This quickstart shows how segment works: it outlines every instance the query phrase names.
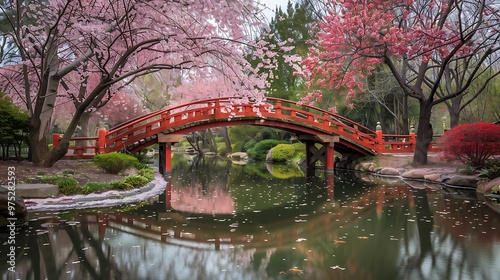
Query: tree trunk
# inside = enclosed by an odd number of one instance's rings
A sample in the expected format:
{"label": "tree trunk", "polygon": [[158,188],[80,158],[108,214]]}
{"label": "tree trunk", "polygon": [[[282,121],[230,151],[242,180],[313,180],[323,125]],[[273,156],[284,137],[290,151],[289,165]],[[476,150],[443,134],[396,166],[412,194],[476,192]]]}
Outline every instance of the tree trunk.
{"label": "tree trunk", "polygon": [[433,138],[433,133],[432,126],[430,122],[431,113],[432,105],[432,100],[427,99],[425,100],[420,100],[420,109],[418,126],[416,144],[412,165],[423,165],[427,163],[428,149],[429,145]]}
{"label": "tree trunk", "polygon": [[449,113],[450,117],[450,128],[452,128],[459,125],[460,121],[461,106],[462,94],[458,96],[451,99],[451,106],[448,106]]}
{"label": "tree trunk", "polygon": [[227,126],[223,126],[222,128],[222,132],[224,140],[226,147],[227,154],[231,154],[232,153],[232,149],[230,140],[228,134],[228,130]]}
{"label": "tree trunk", "polygon": [[405,135],[409,135],[409,121],[408,102],[408,95],[403,93],[402,115],[402,134]]}
{"label": "tree trunk", "polygon": [[49,152],[48,143],[46,133],[40,131],[42,130],[40,124],[40,119],[34,116],[31,116],[29,124],[29,139],[32,155],[32,161],[35,166],[39,166]]}
{"label": "tree trunk", "polygon": [[[84,137],[97,136],[95,135],[90,135],[89,123],[92,116],[92,114],[87,112],[84,112],[81,117],[79,121],[79,125],[80,129],[78,130],[77,131],[77,136],[80,137]],[[78,146],[86,146],[89,144],[87,140],[81,140],[76,142],[77,147]],[[83,151],[86,152],[88,151]]]}

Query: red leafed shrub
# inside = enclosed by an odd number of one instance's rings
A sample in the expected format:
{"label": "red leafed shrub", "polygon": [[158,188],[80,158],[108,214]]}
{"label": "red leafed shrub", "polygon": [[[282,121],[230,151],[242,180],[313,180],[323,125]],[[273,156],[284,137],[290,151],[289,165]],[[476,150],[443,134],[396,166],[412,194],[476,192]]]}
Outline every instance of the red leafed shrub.
{"label": "red leafed shrub", "polygon": [[444,148],[445,157],[450,158],[455,157],[463,162],[475,167],[484,166],[485,162],[494,155],[500,155],[500,125],[483,122],[476,123],[464,124],[455,127],[448,131],[441,137],[440,141]]}

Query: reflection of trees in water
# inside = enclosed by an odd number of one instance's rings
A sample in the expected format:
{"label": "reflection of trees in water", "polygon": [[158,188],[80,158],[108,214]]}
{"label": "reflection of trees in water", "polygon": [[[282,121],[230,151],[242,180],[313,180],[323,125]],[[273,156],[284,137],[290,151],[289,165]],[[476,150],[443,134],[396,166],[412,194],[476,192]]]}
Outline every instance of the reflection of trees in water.
{"label": "reflection of trees in water", "polygon": [[198,213],[231,213],[234,209],[234,203],[228,191],[228,182],[227,178],[231,162],[227,160],[217,160],[217,158],[201,157],[196,157],[194,161],[188,166],[183,168],[174,168],[171,178],[172,186],[172,207],[177,210]]}
{"label": "reflection of trees in water", "polygon": [[[495,258],[500,259],[491,245],[499,238],[495,228],[498,224],[498,216],[487,207],[482,207],[476,199],[470,200],[451,200],[444,195],[430,192],[426,189],[413,190],[413,198],[415,202],[416,221],[418,236],[409,236],[409,240],[404,243],[404,252],[407,257],[403,259],[405,269],[399,273],[406,279],[489,279],[493,275],[498,275],[500,271],[496,266],[488,267],[483,263],[495,263]],[[491,272],[496,269],[496,274]],[[469,218],[464,221],[464,217]],[[489,252],[486,248],[490,248]]]}
{"label": "reflection of trees in water", "polygon": [[[16,243],[19,247],[23,248],[16,258],[16,271],[18,274],[15,279],[91,279],[122,279],[122,275],[114,263],[110,255],[111,250],[93,235],[86,224],[71,225],[67,223],[58,221],[57,219],[43,219],[30,222],[30,229],[20,232],[16,237]],[[48,227],[43,229],[42,225]],[[2,279],[11,279],[8,277]]]}

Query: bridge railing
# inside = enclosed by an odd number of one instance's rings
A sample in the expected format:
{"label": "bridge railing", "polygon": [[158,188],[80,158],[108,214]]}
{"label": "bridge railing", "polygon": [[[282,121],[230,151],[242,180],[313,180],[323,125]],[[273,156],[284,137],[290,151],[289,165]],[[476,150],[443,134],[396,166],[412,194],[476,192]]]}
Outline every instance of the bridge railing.
{"label": "bridge railing", "polygon": [[[381,130],[372,130],[342,116],[321,109],[291,101],[273,98],[269,98],[264,102],[250,102],[233,97],[223,97],[196,101],[167,108],[138,117],[113,128],[108,131],[101,129],[97,137],[72,138],[67,156],[90,157],[95,154],[121,150],[134,145],[146,144],[155,139],[156,135],[164,132],[171,133],[179,129],[185,129],[201,123],[207,123],[220,121],[224,119],[234,120],[255,119],[260,118],[262,123],[268,120],[278,120],[302,125],[316,131],[320,130],[326,133],[333,133],[345,138],[362,146],[377,152],[398,153],[410,153],[414,151],[416,139],[415,134],[405,135],[399,135],[383,134]],[[433,151],[437,149],[436,145],[431,145],[429,150]],[[57,140],[53,146],[57,146]]]}

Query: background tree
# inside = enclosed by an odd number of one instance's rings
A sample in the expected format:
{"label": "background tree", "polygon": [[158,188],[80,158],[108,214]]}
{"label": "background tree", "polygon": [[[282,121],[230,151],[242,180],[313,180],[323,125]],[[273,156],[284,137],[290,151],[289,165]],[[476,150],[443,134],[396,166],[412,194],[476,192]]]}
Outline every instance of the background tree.
{"label": "background tree", "polygon": [[[280,46],[292,41],[293,47],[286,56],[278,56],[275,62],[276,67],[271,71],[269,79],[270,85],[269,96],[291,100],[299,100],[305,88],[303,78],[292,74],[298,70],[287,61],[292,57],[288,55],[294,54],[305,59],[307,55],[310,44],[309,40],[313,38],[313,31],[312,26],[318,19],[315,14],[312,5],[309,1],[303,1],[295,3],[288,1],[285,11],[280,5],[276,7],[274,16],[270,20],[269,26],[262,30],[258,40],[265,42],[270,46]],[[266,63],[255,54],[261,50],[256,50],[256,52],[250,52],[247,57],[248,61],[255,67],[265,71],[263,67]]]}
{"label": "background tree", "polygon": [[[405,95],[419,101],[419,113],[416,147],[412,164],[427,164],[428,145],[432,140],[431,114],[433,106],[466,93],[472,83],[476,81],[498,61],[500,16],[497,5],[492,0],[478,1],[453,0],[444,2],[431,0],[419,1],[407,0],[385,1],[381,0],[369,1],[357,1],[353,0],[337,1],[327,1],[328,13],[319,24],[321,31],[317,36],[317,44],[309,56],[304,62],[304,74],[310,84],[344,90],[348,98],[353,98],[357,91],[362,91],[364,79],[370,75],[376,65],[383,64],[388,66]],[[321,98],[322,92],[315,90],[308,95],[309,100]],[[496,72],[483,82],[484,86],[489,83],[500,73]],[[439,90],[444,83],[446,91]],[[459,78],[461,83],[454,82]]]}
{"label": "background tree", "polygon": [[21,146],[27,144],[28,122],[28,114],[20,108],[14,105],[11,99],[0,92],[0,144],[2,151],[0,157],[3,159],[7,159],[11,158],[9,151],[10,147],[14,147],[15,152],[15,156],[19,161],[21,158]]}
{"label": "background tree", "polygon": [[[71,1],[35,1],[28,5],[21,0],[8,2],[9,6],[2,6],[3,17],[9,24],[9,31],[2,33],[2,40],[15,43],[18,58],[4,63],[0,71],[0,86],[18,102],[26,105],[30,118],[30,141],[33,152],[33,161],[35,165],[50,166],[66,154],[70,139],[84,113],[92,108],[94,101],[108,94],[114,95],[119,88],[143,75],[163,70],[181,69],[186,75],[203,72],[206,76],[217,72],[225,77],[225,81],[236,95],[261,101],[267,84],[257,72],[244,60],[242,43],[248,44],[253,27],[260,26],[257,5],[254,1],[206,1],[202,0],[184,1],[109,1],[93,0]],[[63,83],[74,73],[86,87],[86,94],[77,107],[58,147],[48,151],[47,136],[50,129],[51,121],[57,99],[68,93]],[[277,54],[268,48],[257,54],[262,57],[271,56]],[[257,48],[264,48],[266,44],[258,44]]]}

